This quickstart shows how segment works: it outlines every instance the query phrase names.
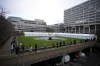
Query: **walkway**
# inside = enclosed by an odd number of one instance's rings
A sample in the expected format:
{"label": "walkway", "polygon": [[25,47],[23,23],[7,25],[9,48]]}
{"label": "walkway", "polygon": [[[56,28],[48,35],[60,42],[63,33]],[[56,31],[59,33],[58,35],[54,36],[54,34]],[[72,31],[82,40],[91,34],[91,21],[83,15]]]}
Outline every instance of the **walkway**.
{"label": "walkway", "polygon": [[[0,63],[0,65],[8,65],[9,64],[11,66],[11,65],[15,65],[19,63],[19,66],[21,64],[21,66],[22,66],[22,64],[26,64],[25,65],[39,62],[50,59],[56,57],[63,55],[65,53],[69,53],[77,51],[83,49],[87,47],[89,47],[95,44],[95,42],[89,42],[81,44],[80,44],[69,46],[65,46],[53,49],[43,50],[39,52],[34,53],[34,52],[30,54],[29,52],[24,54],[22,54],[19,56],[19,60],[18,57],[16,55],[10,56],[1,57],[0,60],[1,58]],[[18,63],[17,61],[18,59]]]}
{"label": "walkway", "polygon": [[0,56],[6,55],[10,55],[11,53],[11,49],[10,51],[11,46],[11,42],[13,37],[10,37],[0,49]]}

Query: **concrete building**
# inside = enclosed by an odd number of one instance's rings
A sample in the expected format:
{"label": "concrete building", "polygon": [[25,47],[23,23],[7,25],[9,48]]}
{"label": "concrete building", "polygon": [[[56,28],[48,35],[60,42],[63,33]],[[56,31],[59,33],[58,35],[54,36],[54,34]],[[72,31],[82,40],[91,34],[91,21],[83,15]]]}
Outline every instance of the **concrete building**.
{"label": "concrete building", "polygon": [[9,18],[8,16],[8,20],[14,25],[15,31],[24,32],[45,32],[46,30],[46,22],[44,22],[44,20],[37,19],[33,21],[31,20],[21,19],[23,18],[18,17],[14,17],[10,16]]}
{"label": "concrete building", "polygon": [[39,19],[35,19],[36,24],[37,28],[37,31],[44,32],[46,32],[46,22],[44,22],[44,20]]}
{"label": "concrete building", "polygon": [[60,23],[56,24],[48,25],[46,26],[54,30],[54,32],[62,32],[62,30],[61,30],[63,25],[65,25],[63,23]]}
{"label": "concrete building", "polygon": [[69,33],[91,33],[92,34],[96,33],[100,31],[100,0],[89,0],[85,2],[71,8],[64,11],[64,17],[65,31]]}
{"label": "concrete building", "polygon": [[54,24],[52,25],[49,26],[55,31],[53,32],[60,32],[60,26],[57,24]]}

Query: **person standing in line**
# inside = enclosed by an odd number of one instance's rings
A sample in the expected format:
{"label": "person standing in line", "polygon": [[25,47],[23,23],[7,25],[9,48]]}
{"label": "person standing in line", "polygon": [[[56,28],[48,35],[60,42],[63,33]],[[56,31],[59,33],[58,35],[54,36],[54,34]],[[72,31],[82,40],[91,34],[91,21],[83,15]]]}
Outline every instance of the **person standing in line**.
{"label": "person standing in line", "polygon": [[16,44],[17,43],[13,43],[13,46],[15,52]]}
{"label": "person standing in line", "polygon": [[12,41],[11,44],[11,55],[14,51],[14,47]]}
{"label": "person standing in line", "polygon": [[80,43],[83,43],[82,39],[81,38]]}
{"label": "person standing in line", "polygon": [[70,45],[72,45],[72,41],[70,41]]}
{"label": "person standing in line", "polygon": [[47,47],[47,45],[45,43],[44,46],[45,50]]}
{"label": "person standing in line", "polygon": [[20,53],[20,49],[18,45],[15,47],[15,51],[16,55],[19,55]]}
{"label": "person standing in line", "polygon": [[30,45],[29,50],[30,54],[32,51],[32,45]]}
{"label": "person standing in line", "polygon": [[53,48],[55,48],[55,44],[53,42]]}
{"label": "person standing in line", "polygon": [[74,40],[74,44],[76,44],[76,40]]}
{"label": "person standing in line", "polygon": [[15,43],[15,40],[13,38],[12,43]]}
{"label": "person standing in line", "polygon": [[57,46],[58,49],[58,43],[56,44]]}
{"label": "person standing in line", "polygon": [[35,52],[37,52],[37,44],[35,44]]}
{"label": "person standing in line", "polygon": [[24,43],[21,47],[22,51],[23,54],[25,49]]}
{"label": "person standing in line", "polygon": [[21,45],[19,46],[22,51],[21,47],[22,47],[22,43],[18,44]]}
{"label": "person standing in line", "polygon": [[65,41],[63,41],[63,45],[65,46]]}
{"label": "person standing in line", "polygon": [[60,42],[60,48],[62,46],[62,42]]}
{"label": "person standing in line", "polygon": [[14,52],[17,45],[16,41],[16,37],[13,37],[13,41],[12,41],[14,50]]}

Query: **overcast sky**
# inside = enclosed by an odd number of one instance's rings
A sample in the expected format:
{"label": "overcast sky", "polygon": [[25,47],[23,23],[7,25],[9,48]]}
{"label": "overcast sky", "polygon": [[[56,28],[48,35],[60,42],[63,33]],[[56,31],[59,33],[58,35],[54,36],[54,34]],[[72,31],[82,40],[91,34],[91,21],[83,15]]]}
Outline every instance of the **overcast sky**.
{"label": "overcast sky", "polygon": [[63,20],[64,16],[64,10],[70,8],[83,2],[88,1],[86,0],[0,0],[0,6],[1,4],[4,8],[5,7],[6,10],[8,14],[7,15],[7,16],[11,16],[22,17],[24,19],[32,20],[37,19],[43,19],[48,25],[53,24],[59,23],[63,23],[64,19]]}

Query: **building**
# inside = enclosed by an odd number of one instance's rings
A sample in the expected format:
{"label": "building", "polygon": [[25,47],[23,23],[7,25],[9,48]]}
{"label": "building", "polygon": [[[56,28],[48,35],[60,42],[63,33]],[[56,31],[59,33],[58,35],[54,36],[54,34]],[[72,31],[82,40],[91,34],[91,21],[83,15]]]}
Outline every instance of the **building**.
{"label": "building", "polygon": [[54,25],[50,25],[50,29],[51,27],[54,31],[55,32],[60,32],[60,26],[57,24],[52,24]]}
{"label": "building", "polygon": [[35,19],[36,24],[37,28],[37,31],[44,32],[46,32],[46,22],[44,22],[44,20],[39,19]]}
{"label": "building", "polygon": [[65,32],[63,31],[64,25],[63,23],[59,23],[57,24],[48,25],[46,26],[54,30],[53,32]]}
{"label": "building", "polygon": [[89,0],[76,6],[71,8],[64,11],[64,17],[65,31],[69,33],[89,33],[94,34],[100,31],[100,0]]}
{"label": "building", "polygon": [[45,32],[46,30],[46,22],[44,22],[44,20],[37,19],[33,21],[31,20],[21,19],[23,18],[18,17],[14,17],[10,16],[9,18],[8,16],[8,20],[14,25],[15,31],[22,32]]}

